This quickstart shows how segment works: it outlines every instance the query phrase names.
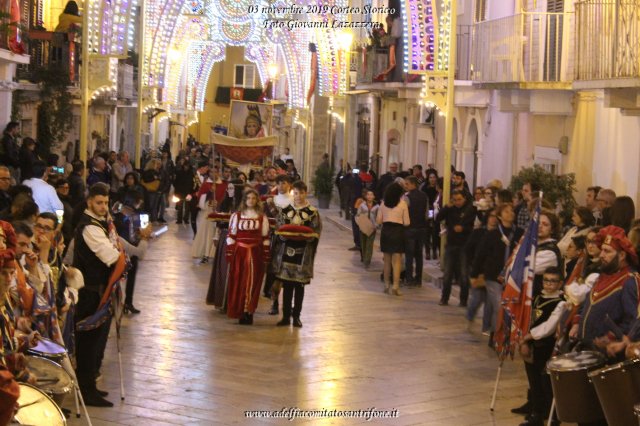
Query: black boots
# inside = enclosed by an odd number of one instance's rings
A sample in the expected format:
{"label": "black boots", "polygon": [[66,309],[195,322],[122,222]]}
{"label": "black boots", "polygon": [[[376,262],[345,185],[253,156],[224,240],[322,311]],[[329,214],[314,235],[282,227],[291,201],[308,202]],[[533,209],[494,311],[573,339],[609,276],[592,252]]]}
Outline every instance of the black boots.
{"label": "black boots", "polygon": [[[290,317],[286,316],[288,317],[282,317],[284,318],[275,325],[279,326],[287,326],[291,325],[291,321]],[[293,320],[293,326],[297,328],[302,328],[302,322],[301,322],[299,317],[294,317]]]}
{"label": "black boots", "polygon": [[279,321],[276,325],[279,326],[288,326],[291,324],[290,319],[289,317],[283,317],[283,319]]}
{"label": "black boots", "polygon": [[253,323],[253,315],[246,312],[245,312],[242,317],[241,316],[238,323],[242,325],[252,325]]}
{"label": "black boots", "polygon": [[137,309],[130,303],[125,303],[123,310],[125,314],[129,313],[134,314],[139,314],[141,311]]}
{"label": "black boots", "polygon": [[113,407],[113,403],[105,399],[104,396],[108,396],[108,392],[98,390],[95,385],[95,381],[79,380],[80,388],[85,405],[89,406],[100,407]]}
{"label": "black boots", "polygon": [[277,299],[273,301],[270,311],[267,313],[270,315],[278,315],[279,313],[279,304]]}

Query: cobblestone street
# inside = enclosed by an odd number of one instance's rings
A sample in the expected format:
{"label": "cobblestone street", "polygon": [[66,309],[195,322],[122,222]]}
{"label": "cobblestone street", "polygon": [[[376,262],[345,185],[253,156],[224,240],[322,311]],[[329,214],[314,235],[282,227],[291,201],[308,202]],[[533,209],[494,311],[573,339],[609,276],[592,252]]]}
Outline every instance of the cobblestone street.
{"label": "cobblestone street", "polygon": [[[283,419],[246,419],[245,410],[280,410],[284,407],[297,407],[303,410],[363,409],[398,410],[399,418],[368,421],[364,419],[325,419],[322,424],[464,425],[515,425],[522,419],[509,413],[509,409],[523,403],[527,387],[521,362],[505,362],[495,414],[490,414],[489,405],[498,362],[476,323],[472,332],[467,332],[462,307],[438,307],[439,291],[428,283],[422,288],[404,289],[402,298],[383,294],[379,275],[382,268],[381,255],[377,252],[369,272],[362,269],[357,254],[346,250],[352,245],[350,234],[325,219],[316,266],[316,277],[307,289],[302,317],[303,329],[274,327],[278,318],[266,314],[270,302],[262,297],[252,327],[241,326],[204,303],[211,265],[198,265],[189,255],[192,233],[188,226],[171,224],[168,232],[155,242],[140,265],[134,303],[143,313],[125,318],[122,330],[124,376],[126,399],[120,402],[117,355],[114,328],[111,335],[99,387],[109,391],[114,408],[89,408],[93,425],[194,425],[262,423],[285,424]],[[68,422],[72,425],[86,424],[75,416]],[[318,425],[318,419],[295,421]],[[68,397],[65,405],[70,407],[72,400]]]}

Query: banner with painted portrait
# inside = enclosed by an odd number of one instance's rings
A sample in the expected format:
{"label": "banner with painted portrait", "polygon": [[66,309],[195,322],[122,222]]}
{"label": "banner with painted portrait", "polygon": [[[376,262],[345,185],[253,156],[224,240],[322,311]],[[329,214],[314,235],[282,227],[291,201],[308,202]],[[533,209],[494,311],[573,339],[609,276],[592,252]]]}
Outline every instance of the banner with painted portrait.
{"label": "banner with painted portrait", "polygon": [[254,102],[231,100],[230,111],[229,136],[239,139],[253,139],[266,137],[272,134],[271,130],[273,110],[273,106],[269,104]]}
{"label": "banner with painted portrait", "polygon": [[214,132],[211,136],[215,151],[229,160],[229,164],[246,165],[262,165],[263,161],[272,157],[273,147],[277,144],[278,138],[272,134],[271,130],[273,109],[272,105],[263,103],[232,100],[230,108],[230,117],[227,136]]}

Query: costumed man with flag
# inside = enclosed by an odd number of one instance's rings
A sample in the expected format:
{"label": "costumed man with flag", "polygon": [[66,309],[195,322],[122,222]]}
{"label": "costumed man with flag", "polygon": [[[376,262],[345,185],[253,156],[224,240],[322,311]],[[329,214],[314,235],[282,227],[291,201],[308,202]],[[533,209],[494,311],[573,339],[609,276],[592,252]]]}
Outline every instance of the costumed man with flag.
{"label": "costumed man with flag", "polygon": [[574,322],[569,334],[570,338],[579,339],[583,347],[590,348],[604,346],[611,335],[621,339],[623,335],[628,335],[634,322],[638,316],[639,288],[639,278],[636,272],[638,257],[633,245],[627,237],[623,229],[615,226],[608,226],[599,231],[597,239],[601,246],[600,259],[601,263],[599,276],[585,301],[579,314],[574,317]]}
{"label": "costumed man with flag", "polygon": [[112,316],[111,297],[125,274],[128,262],[114,225],[109,216],[109,187],[101,182],[91,186],[87,200],[87,207],[75,231],[74,266],[81,271],[86,285],[80,289],[75,318],[77,331],[76,336],[77,379],[85,404],[91,406],[112,407],[113,403],[103,398],[107,393],[96,389],[96,378],[106,345]]}
{"label": "costumed man with flag", "polygon": [[[491,405],[491,410],[494,408],[503,362],[509,356],[513,359],[516,348],[530,328],[533,285],[535,274],[535,263],[541,206],[539,201],[534,216],[529,222],[524,236],[508,261],[501,276],[505,286],[502,295],[501,306],[498,317],[494,340],[500,363],[497,374]],[[529,413],[530,391],[526,407]]]}

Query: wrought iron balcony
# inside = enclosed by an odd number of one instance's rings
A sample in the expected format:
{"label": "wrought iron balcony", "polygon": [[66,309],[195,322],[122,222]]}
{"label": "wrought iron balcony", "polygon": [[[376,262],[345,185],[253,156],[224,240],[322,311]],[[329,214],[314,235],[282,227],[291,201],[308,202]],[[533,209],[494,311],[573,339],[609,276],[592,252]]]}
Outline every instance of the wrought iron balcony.
{"label": "wrought iron balcony", "polygon": [[576,36],[576,80],[598,80],[640,78],[640,0],[589,0],[576,3],[575,8],[577,29]]}
{"label": "wrought iron balcony", "polygon": [[480,22],[474,25],[471,55],[471,78],[475,83],[516,87],[545,88],[569,88],[573,77],[572,49],[571,37],[573,24],[572,13],[543,13],[533,12],[518,14],[502,18]]}
{"label": "wrought iron balcony", "polygon": [[471,80],[472,73],[471,62],[472,41],[473,27],[472,25],[458,25],[457,30],[456,66],[455,75],[455,80]]}
{"label": "wrought iron balcony", "polygon": [[73,33],[59,33],[47,31],[31,30],[29,33],[29,39],[27,45],[27,53],[31,58],[30,65],[18,65],[17,75],[18,79],[30,81],[34,81],[34,71],[40,68],[61,67],[69,72],[69,79],[72,84],[77,83],[79,78],[79,68],[80,46]]}

